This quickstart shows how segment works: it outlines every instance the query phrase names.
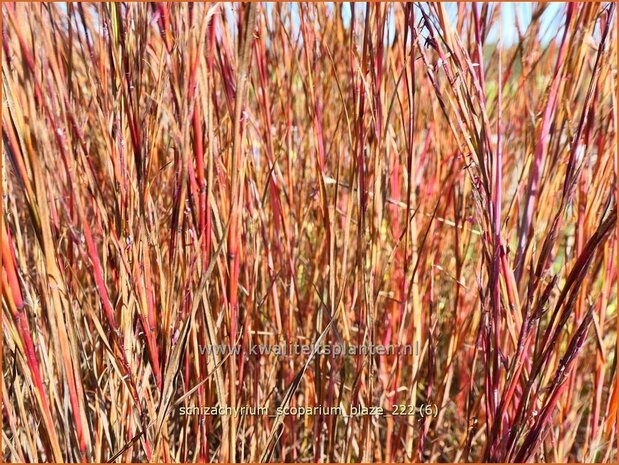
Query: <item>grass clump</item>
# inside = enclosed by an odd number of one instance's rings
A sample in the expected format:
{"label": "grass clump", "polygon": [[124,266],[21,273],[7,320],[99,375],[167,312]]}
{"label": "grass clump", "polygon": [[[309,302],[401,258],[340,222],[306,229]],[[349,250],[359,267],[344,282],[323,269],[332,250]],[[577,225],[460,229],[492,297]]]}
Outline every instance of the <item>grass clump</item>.
{"label": "grass clump", "polygon": [[[617,303],[616,13],[613,3],[532,4],[527,24],[515,23],[515,40],[508,42],[500,23],[505,4],[261,4],[3,3],[2,114],[3,157],[2,276],[3,316],[3,461],[230,462],[616,461],[617,379],[616,369]],[[211,409],[267,408],[265,413],[187,415],[192,407]],[[411,352],[324,353],[335,347],[413,348]],[[301,353],[254,352],[255,346],[306,346]],[[285,415],[285,408],[313,408],[312,415]],[[548,27],[557,33],[543,40]]]}

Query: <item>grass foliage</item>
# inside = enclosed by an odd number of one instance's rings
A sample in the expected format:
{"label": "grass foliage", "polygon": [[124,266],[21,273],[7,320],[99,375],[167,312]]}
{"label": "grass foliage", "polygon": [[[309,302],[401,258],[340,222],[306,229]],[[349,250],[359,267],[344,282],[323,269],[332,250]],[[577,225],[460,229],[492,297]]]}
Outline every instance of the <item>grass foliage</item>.
{"label": "grass foliage", "polygon": [[[2,115],[4,213],[2,217],[3,461],[397,461],[615,461],[618,393],[616,362],[617,292],[616,12],[612,3],[563,3],[550,23],[546,4],[531,5],[532,22],[519,26],[515,44],[505,43],[499,31],[501,4],[107,4],[3,4]],[[419,345],[418,355],[250,355],[251,344]],[[389,413],[393,404],[436,405],[436,414],[403,416],[277,415],[277,406],[382,407]],[[270,415],[180,415],[181,406],[266,406]],[[239,354],[202,353],[202,347],[219,344],[239,345]],[[549,23],[557,30],[549,42],[540,39]]]}

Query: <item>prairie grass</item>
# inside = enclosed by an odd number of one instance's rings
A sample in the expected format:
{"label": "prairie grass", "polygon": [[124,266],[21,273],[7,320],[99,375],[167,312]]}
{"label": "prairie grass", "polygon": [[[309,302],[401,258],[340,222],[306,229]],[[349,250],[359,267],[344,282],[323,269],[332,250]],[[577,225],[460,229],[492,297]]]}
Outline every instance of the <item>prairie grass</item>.
{"label": "prairie grass", "polygon": [[[551,13],[547,4],[530,4],[531,22],[516,25],[516,42],[508,43],[500,29],[502,4],[339,4],[3,3],[2,112],[3,172],[2,271],[2,457],[5,462],[82,461],[257,462],[617,461],[617,187],[616,14],[614,3],[563,3]],[[411,354],[326,355],[317,350],[334,345],[419,347]],[[268,415],[183,415],[180,410],[195,407],[267,407]],[[252,345],[309,345],[310,354],[253,354]],[[277,407],[342,407],[344,414],[281,415]],[[352,407],[383,407],[384,415],[350,415]],[[393,404],[419,408],[407,415],[391,415]],[[240,348],[225,352],[202,350],[219,345]]]}

